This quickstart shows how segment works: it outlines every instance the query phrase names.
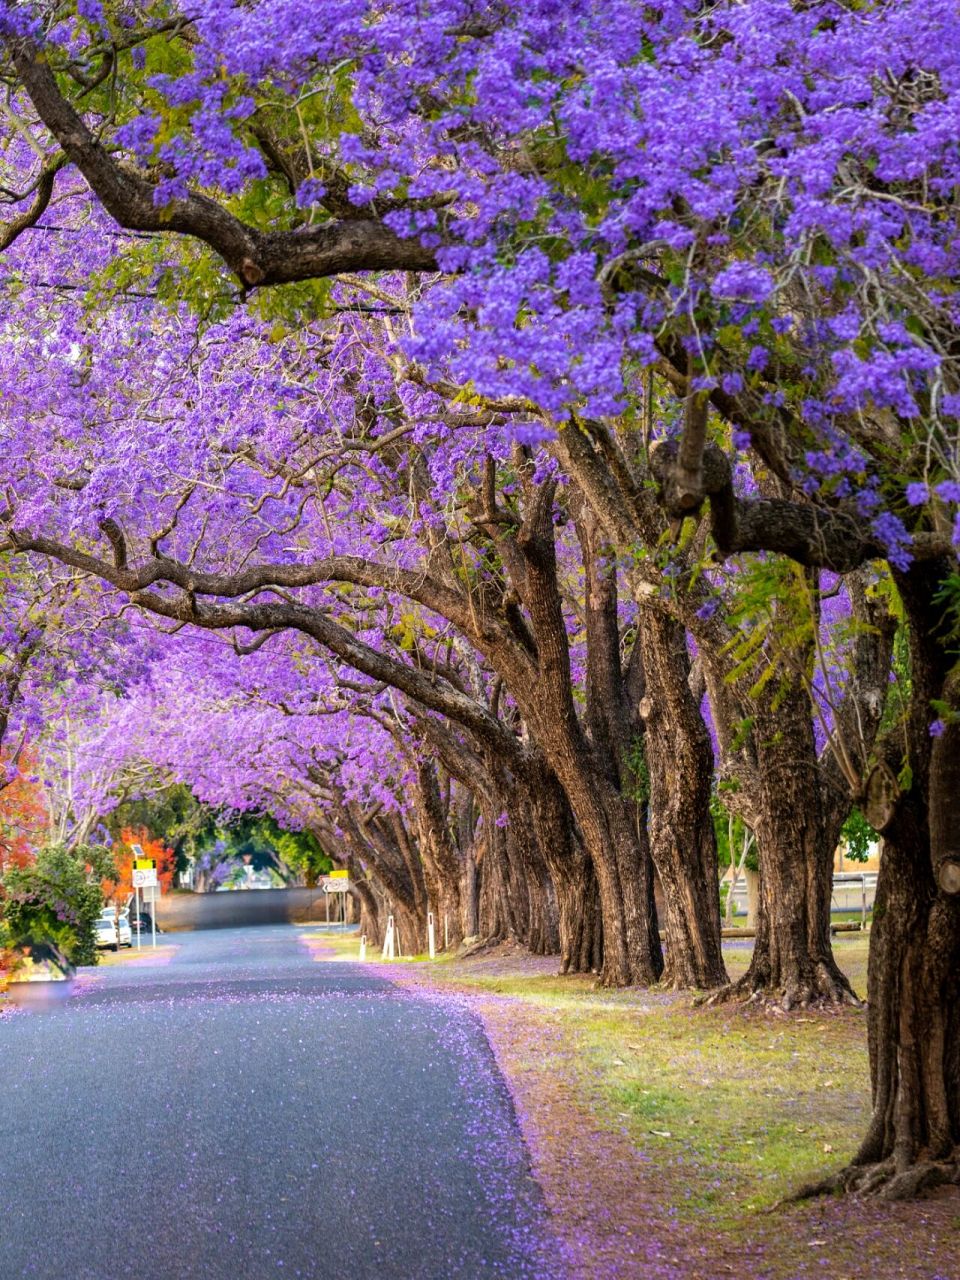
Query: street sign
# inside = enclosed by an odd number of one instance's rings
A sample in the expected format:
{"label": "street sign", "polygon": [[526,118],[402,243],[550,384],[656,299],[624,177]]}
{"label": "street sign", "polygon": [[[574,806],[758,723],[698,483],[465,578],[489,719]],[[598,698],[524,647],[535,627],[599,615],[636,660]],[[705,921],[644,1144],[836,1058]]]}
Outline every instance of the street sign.
{"label": "street sign", "polygon": [[148,858],[143,857],[133,859],[133,870],[156,870],[157,864],[156,859]]}
{"label": "street sign", "polygon": [[334,874],[322,878],[322,886],[325,893],[345,893],[349,892],[351,887],[349,879],[342,876],[337,876]]}
{"label": "street sign", "polygon": [[334,869],[329,874],[329,879],[340,879],[349,880],[349,871],[345,869]]}
{"label": "street sign", "polygon": [[138,868],[134,867],[132,875],[132,884],[134,889],[149,888],[157,886],[158,882],[157,873],[155,867],[149,868]]}
{"label": "street sign", "polygon": [[158,902],[161,897],[161,890],[159,884],[153,885],[146,885],[142,887],[142,902],[145,904]]}

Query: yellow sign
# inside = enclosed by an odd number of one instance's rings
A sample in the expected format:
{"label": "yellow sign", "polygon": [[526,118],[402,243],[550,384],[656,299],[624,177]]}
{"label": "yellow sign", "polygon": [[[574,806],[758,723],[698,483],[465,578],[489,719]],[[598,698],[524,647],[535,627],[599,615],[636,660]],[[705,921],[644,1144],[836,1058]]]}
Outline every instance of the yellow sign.
{"label": "yellow sign", "polygon": [[338,870],[334,869],[329,874],[329,878],[336,879],[349,879],[349,870]]}
{"label": "yellow sign", "polygon": [[133,865],[133,870],[155,870],[157,865],[156,860],[147,858],[139,858],[134,860]]}

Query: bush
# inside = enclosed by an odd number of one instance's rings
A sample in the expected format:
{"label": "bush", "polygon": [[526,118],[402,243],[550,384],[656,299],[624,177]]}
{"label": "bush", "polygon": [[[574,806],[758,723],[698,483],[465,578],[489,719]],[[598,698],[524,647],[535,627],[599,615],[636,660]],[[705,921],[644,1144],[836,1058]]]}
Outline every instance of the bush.
{"label": "bush", "polygon": [[97,846],[82,846],[72,849],[56,844],[41,849],[32,863],[26,866],[9,868],[3,879],[4,941],[13,948],[50,942],[74,965],[95,964],[97,960],[94,925],[104,906],[100,880],[110,869],[110,852]]}

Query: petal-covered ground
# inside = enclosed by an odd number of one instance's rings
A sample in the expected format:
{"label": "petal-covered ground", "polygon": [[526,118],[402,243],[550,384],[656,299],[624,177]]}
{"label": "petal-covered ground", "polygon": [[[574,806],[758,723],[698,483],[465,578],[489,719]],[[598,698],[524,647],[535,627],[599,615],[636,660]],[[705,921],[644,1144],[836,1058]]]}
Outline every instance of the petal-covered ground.
{"label": "petal-covered ground", "polygon": [[[417,990],[453,991],[480,1015],[511,1090],[536,1173],[578,1276],[588,1280],[720,1280],[727,1275],[752,1280],[956,1280],[960,1275],[960,1190],[951,1187],[912,1203],[830,1198],[783,1205],[781,1200],[806,1181],[850,1159],[869,1112],[864,1013],[855,1010],[787,1015],[728,1007],[694,1010],[688,997],[653,992],[601,993],[585,978],[556,978],[556,962],[506,947],[472,958],[443,964],[376,964],[377,971]],[[866,943],[838,943],[838,954],[856,986],[863,988]],[[743,958],[732,948],[728,967],[735,970]]]}
{"label": "petal-covered ground", "polygon": [[0,1056],[6,1068],[0,1123],[0,1277],[4,1280],[119,1280],[257,1280],[274,1275],[316,1280],[447,1280],[567,1280],[510,1100],[479,1018],[462,1000],[407,992],[360,966],[312,962],[291,925],[177,935],[161,950],[82,973],[72,997],[41,1010],[6,1009],[0,1017]]}

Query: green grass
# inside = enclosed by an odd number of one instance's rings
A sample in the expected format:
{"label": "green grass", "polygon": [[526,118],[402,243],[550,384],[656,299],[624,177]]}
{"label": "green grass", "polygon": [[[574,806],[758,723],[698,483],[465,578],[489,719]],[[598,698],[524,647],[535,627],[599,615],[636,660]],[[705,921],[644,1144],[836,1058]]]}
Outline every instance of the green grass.
{"label": "green grass", "polygon": [[862,1014],[845,1014],[803,1022],[746,1012],[736,1006],[696,1010],[674,1003],[637,1017],[625,1012],[583,1015],[575,1031],[583,1054],[584,1075],[596,1081],[594,1094],[608,1123],[614,1114],[665,1173],[673,1169],[685,1186],[680,1215],[708,1209],[719,1225],[732,1225],[742,1211],[772,1204],[802,1182],[851,1154],[863,1128],[868,1085]]}

